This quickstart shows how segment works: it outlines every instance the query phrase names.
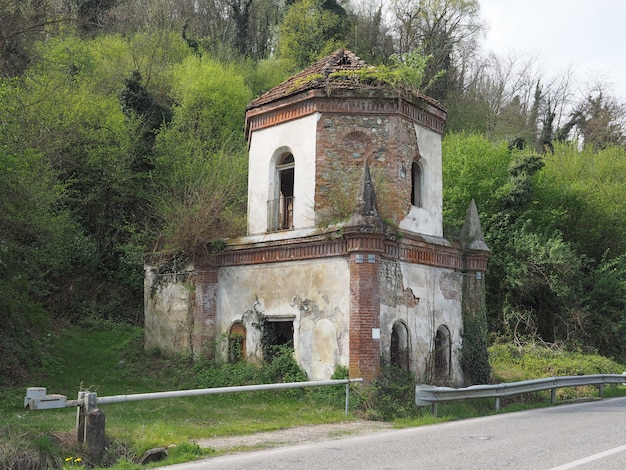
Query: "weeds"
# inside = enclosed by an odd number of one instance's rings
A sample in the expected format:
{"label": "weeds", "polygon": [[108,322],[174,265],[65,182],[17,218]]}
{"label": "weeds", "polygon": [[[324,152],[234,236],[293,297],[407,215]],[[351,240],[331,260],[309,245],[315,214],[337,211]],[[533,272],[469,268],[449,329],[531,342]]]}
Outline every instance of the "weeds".
{"label": "weeds", "polygon": [[[0,442],[0,468],[6,469],[35,470],[43,469],[66,468],[65,454],[73,450],[74,444],[71,438],[65,433],[47,433],[34,436],[30,433],[22,432],[18,434],[8,429],[2,429],[3,438]],[[77,457],[79,464],[84,459]]]}

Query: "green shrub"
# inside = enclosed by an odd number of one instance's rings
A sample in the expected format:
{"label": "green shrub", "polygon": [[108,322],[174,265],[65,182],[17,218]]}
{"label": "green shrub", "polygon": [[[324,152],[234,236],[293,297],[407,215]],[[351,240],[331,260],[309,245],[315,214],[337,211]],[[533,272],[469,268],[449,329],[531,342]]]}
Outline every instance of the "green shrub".
{"label": "green shrub", "polygon": [[[549,344],[533,342],[520,345],[512,343],[501,343],[492,345],[489,349],[490,362],[493,371],[492,382],[510,382],[548,377],[602,374],[621,374],[626,368],[622,365],[608,358],[595,354],[583,353],[579,351],[568,351]],[[561,388],[557,390],[557,397],[561,399],[568,399],[592,395],[597,391],[596,387]]]}
{"label": "green shrub", "polygon": [[489,382],[491,371],[488,358],[487,337],[486,316],[484,311],[480,311],[474,318],[467,314],[464,320],[464,330],[462,336],[463,340],[460,355],[461,366],[463,370],[465,384],[468,386],[476,384],[485,384]]}
{"label": "green shrub", "polygon": [[193,368],[195,380],[193,386],[203,388],[225,387],[269,383],[280,383],[308,381],[308,376],[300,367],[295,359],[293,349],[288,346],[273,346],[270,359],[261,365],[255,363],[242,361],[220,364],[214,361],[201,361],[194,364]]}
{"label": "green shrub", "polygon": [[264,366],[265,379],[268,383],[293,382],[308,381],[308,376],[299,366],[295,358],[293,349],[287,345],[281,345],[271,347],[270,360]]}
{"label": "green shrub", "polygon": [[493,378],[498,381],[513,381],[558,376],[602,374],[610,374],[621,373],[625,370],[624,366],[608,358],[595,354],[587,354],[577,351],[568,351],[538,343],[529,343],[522,345],[518,345],[511,343],[493,344],[489,349],[490,362],[493,369]]}
{"label": "green shrub", "polygon": [[404,418],[415,418],[418,414],[418,408],[415,404],[415,389],[416,383],[415,378],[412,372],[404,370],[394,365],[388,364],[381,365],[381,371],[379,376],[370,387],[364,387],[363,408],[368,418],[376,420],[387,421]]}
{"label": "green shrub", "polygon": [[199,388],[211,388],[237,386],[256,384],[261,383],[264,375],[262,370],[257,364],[241,361],[219,365],[215,363],[205,361],[193,367],[196,372],[196,381],[195,385]]}

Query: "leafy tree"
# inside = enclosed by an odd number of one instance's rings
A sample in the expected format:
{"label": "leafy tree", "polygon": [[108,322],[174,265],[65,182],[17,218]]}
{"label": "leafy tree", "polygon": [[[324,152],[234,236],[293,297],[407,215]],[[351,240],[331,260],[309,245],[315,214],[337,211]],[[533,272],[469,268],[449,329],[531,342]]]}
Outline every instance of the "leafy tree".
{"label": "leafy tree", "polygon": [[208,149],[232,148],[239,149],[245,146],[243,131],[245,108],[251,96],[242,78],[233,66],[224,66],[214,60],[194,57],[188,57],[175,70],[173,76],[172,94],[175,101],[173,122],[166,134],[167,140],[176,137],[174,144],[189,156],[199,157]]}
{"label": "leafy tree", "polygon": [[347,39],[349,48],[363,59],[366,63],[374,65],[379,64],[386,64],[395,51],[393,38],[390,25],[386,18],[382,3],[377,5],[372,1],[368,1],[359,3],[356,11],[352,12],[350,23],[352,26],[352,30]]}
{"label": "leafy tree", "polygon": [[268,91],[285,80],[291,75],[290,70],[290,64],[283,60],[272,57],[267,59],[262,60],[255,63],[249,60],[244,63],[239,69],[245,81],[253,96],[257,96]]}
{"label": "leafy tree", "polygon": [[162,194],[158,206],[158,214],[164,224],[159,247],[173,251],[182,250],[193,253],[220,237],[244,233],[245,227],[246,164],[245,154],[246,148],[242,132],[244,111],[250,96],[243,82],[243,78],[235,73],[234,69],[204,58],[189,57],[176,71],[174,90],[177,103],[171,124],[158,135],[157,142],[159,179],[163,181]]}
{"label": "leafy tree", "polygon": [[583,344],[597,348],[604,354],[623,354],[622,299],[625,207],[623,201],[626,196],[623,181],[624,149],[615,147],[596,152],[589,146],[581,150],[574,146],[555,143],[554,154],[548,152],[542,157],[526,149],[509,151],[505,142],[497,146],[480,136],[467,136],[449,133],[443,141],[444,221],[447,235],[453,235],[462,220],[462,210],[474,194],[478,203],[486,242],[492,251],[487,280],[488,318],[492,332],[519,339],[536,335],[547,341],[560,341],[575,345]]}
{"label": "leafy tree", "polygon": [[172,118],[172,114],[171,109],[157,102],[153,95],[148,92],[142,84],[142,80],[141,73],[137,70],[132,73],[130,78],[126,79],[121,95],[122,107],[125,115],[130,118],[139,117],[141,129],[141,137],[145,147],[145,151],[146,155],[138,155],[138,157],[132,165],[134,169],[139,171],[152,169],[153,165],[149,157],[153,152],[156,136],[160,127],[170,122]]}
{"label": "leafy tree", "polygon": [[463,224],[470,202],[473,198],[482,214],[492,214],[498,210],[497,191],[508,182],[508,171],[509,153],[506,143],[495,145],[482,135],[478,134],[464,134],[448,133],[442,141],[443,167],[443,206],[444,232],[449,236],[453,237],[458,234]]}
{"label": "leafy tree", "polygon": [[477,85],[473,84],[462,90],[456,89],[448,93],[448,98],[446,104],[448,111],[448,116],[445,125],[445,133],[462,133],[487,135],[490,125],[490,109],[488,100]]}
{"label": "leafy tree", "polygon": [[581,334],[588,326],[581,304],[583,270],[586,261],[555,227],[560,214],[557,207],[551,212],[549,206],[543,205],[536,190],[536,181],[544,166],[544,158],[526,150],[510,152],[505,143],[495,146],[482,137],[448,134],[444,140],[444,213],[446,227],[459,225],[461,215],[455,205],[465,206],[461,201],[468,201],[473,193],[481,211],[485,240],[492,252],[487,280],[488,317],[491,330],[510,335],[538,334],[548,342],[572,337],[573,330]]}
{"label": "leafy tree", "polygon": [[291,63],[294,70],[300,70],[310,65],[320,58],[341,46],[345,41],[344,34],[346,23],[346,19],[337,8],[328,8],[332,3],[328,5],[322,0],[299,0],[289,8],[279,29],[278,55]]}
{"label": "leafy tree", "polygon": [[571,322],[574,316],[580,313],[580,284],[582,260],[573,247],[562,239],[560,233],[548,234],[534,232],[532,227],[518,219],[516,223],[499,212],[484,221],[486,243],[492,250],[489,268],[488,292],[487,296],[491,314],[492,328],[516,338],[523,338],[527,335],[537,335],[546,341],[566,340],[571,338],[570,329],[585,328],[581,321]]}
{"label": "leafy tree", "polygon": [[248,55],[250,48],[248,43],[249,39],[250,16],[253,0],[231,0],[229,4],[231,11],[232,18],[235,24],[235,41],[234,46],[238,53],[244,56]]}
{"label": "leafy tree", "polygon": [[[99,48],[103,41],[83,41],[67,39],[63,41],[48,41],[42,48],[42,56],[46,58],[47,67],[32,67],[28,76],[19,86],[16,99],[22,111],[14,117],[12,125],[20,131],[10,133],[10,145],[22,151],[36,151],[55,170],[55,174],[65,190],[60,206],[71,214],[72,219],[86,235],[89,243],[76,239],[75,253],[89,253],[71,270],[71,274],[57,282],[73,294],[68,297],[57,295],[48,299],[49,310],[59,312],[66,318],[76,319],[89,314],[137,319],[141,303],[140,295],[128,295],[129,291],[140,292],[142,264],[137,248],[146,242],[146,230],[153,222],[149,208],[154,181],[143,167],[137,166],[145,154],[137,119],[128,119],[121,110],[119,93],[123,83],[122,78],[115,87],[111,78],[99,72],[115,73],[101,65],[111,58]],[[127,43],[122,41],[108,43],[123,46],[122,50],[128,53]],[[121,269],[132,276],[117,276]],[[127,309],[119,308],[124,301]]]}
{"label": "leafy tree", "polygon": [[33,46],[36,42],[50,34],[56,34],[62,25],[70,22],[71,17],[65,14],[62,2],[52,2],[44,0],[3,0],[0,4],[0,75],[6,77],[20,76],[36,57],[34,53]]}
{"label": "leafy tree", "polygon": [[563,233],[566,240],[576,244],[582,252],[597,263],[609,252],[614,256],[626,252],[626,206],[623,202],[626,198],[626,186],[623,181],[626,170],[626,157],[624,147],[612,147],[596,152],[590,146],[579,150],[576,146],[568,144],[556,144],[554,155],[547,155],[544,159],[545,167],[539,176],[536,187],[538,196],[549,207],[560,214],[554,227]]}
{"label": "leafy tree", "polygon": [[529,208],[533,200],[533,194],[534,184],[533,177],[544,165],[543,159],[539,156],[535,154],[522,154],[514,158],[509,167],[509,182],[499,189],[499,201],[503,209],[508,211],[512,216],[520,216]]}
{"label": "leafy tree", "polygon": [[457,67],[461,68],[460,59],[463,48],[475,48],[476,37],[483,27],[479,19],[480,6],[478,0],[394,0],[393,10],[399,31],[399,52],[404,53],[417,49],[423,56],[432,56],[425,79],[434,81],[429,93],[433,97],[443,102],[455,86]]}
{"label": "leafy tree", "polygon": [[626,138],[623,119],[624,106],[615,99],[606,96],[601,88],[595,95],[589,95],[572,111],[570,119],[557,133],[560,141],[567,139],[573,129],[577,130],[585,145],[589,145],[595,150],[600,150],[612,145],[626,145]]}
{"label": "leafy tree", "polygon": [[2,356],[0,363],[0,384],[12,384],[22,379],[28,371],[42,367],[46,362],[46,347],[45,340],[50,324],[46,309],[52,298],[60,295],[59,280],[71,273],[74,268],[86,262],[82,255],[93,253],[89,237],[83,235],[79,226],[72,220],[68,211],[63,209],[64,187],[58,183],[55,171],[41,154],[28,150],[20,150],[13,147],[9,135],[19,131],[13,114],[19,107],[19,90],[14,82],[0,80],[0,171],[0,349]]}
{"label": "leafy tree", "polygon": [[624,340],[626,336],[626,291],[626,254],[622,254],[616,257],[610,257],[608,252],[587,278],[588,297],[587,308],[591,325],[588,341],[604,354],[621,358],[626,357],[626,344]]}

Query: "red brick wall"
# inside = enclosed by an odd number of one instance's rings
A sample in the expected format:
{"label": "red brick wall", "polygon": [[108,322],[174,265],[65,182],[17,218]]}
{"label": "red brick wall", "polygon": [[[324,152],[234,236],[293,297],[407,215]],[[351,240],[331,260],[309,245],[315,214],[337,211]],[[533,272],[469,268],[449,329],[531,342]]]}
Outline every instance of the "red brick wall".
{"label": "red brick wall", "polygon": [[[315,211],[321,213],[328,212],[333,203],[331,191],[339,185],[349,186],[345,179],[359,183],[364,162],[368,161],[372,172],[380,213],[386,219],[398,224],[404,218],[410,209],[411,179],[411,163],[419,157],[416,135],[412,122],[398,114],[358,114],[358,109],[351,114],[349,109],[345,114],[323,114],[318,122],[317,133],[316,182]],[[352,189],[356,191],[358,185],[354,185]],[[354,200],[356,193],[349,199]]]}
{"label": "red brick wall", "polygon": [[373,330],[380,330],[380,284],[379,280],[380,264],[380,254],[382,250],[384,237],[375,235],[349,239],[349,245],[354,249],[350,253],[350,310],[349,333],[349,366],[350,378],[362,377],[366,383],[370,383],[379,376],[380,366],[380,339],[373,339]]}
{"label": "red brick wall", "polygon": [[218,271],[217,267],[203,267],[197,272],[195,290],[195,296],[193,308],[192,339],[192,351],[196,356],[205,355],[212,357],[213,351],[207,348],[214,342],[215,338],[217,307],[218,277]]}

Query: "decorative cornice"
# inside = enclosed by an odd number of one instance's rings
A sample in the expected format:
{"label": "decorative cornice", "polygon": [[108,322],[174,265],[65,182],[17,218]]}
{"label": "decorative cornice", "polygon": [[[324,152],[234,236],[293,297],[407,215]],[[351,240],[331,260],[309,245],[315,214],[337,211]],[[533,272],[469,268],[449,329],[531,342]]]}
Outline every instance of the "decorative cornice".
{"label": "decorative cornice", "polygon": [[347,244],[345,239],[315,238],[311,240],[295,239],[261,243],[254,243],[247,246],[238,246],[234,248],[228,248],[224,251],[216,255],[220,266],[234,266],[292,261],[315,259],[336,256],[341,256],[347,253]]}
{"label": "decorative cornice", "polygon": [[246,114],[246,134],[249,139],[252,132],[301,118],[317,112],[325,114],[360,115],[386,115],[398,114],[417,124],[441,134],[443,130],[446,113],[439,110],[425,102],[417,104],[403,100],[397,95],[374,93],[365,93],[361,90],[348,92],[343,89],[341,95],[329,97],[324,90],[315,89],[249,110]]}
{"label": "decorative cornice", "polygon": [[447,268],[455,270],[463,270],[463,262],[461,250],[453,247],[438,245],[426,242],[418,242],[410,240],[403,240],[400,242],[387,241],[385,244],[385,250],[384,257],[415,264],[421,264],[431,266]]}
{"label": "decorative cornice", "polygon": [[463,259],[464,263],[463,269],[467,272],[487,272],[487,265],[491,252],[482,250],[465,250]]}
{"label": "decorative cornice", "polygon": [[481,252],[463,254],[461,248],[453,245],[448,246],[425,241],[406,239],[395,241],[380,234],[362,233],[351,233],[341,238],[333,238],[328,235],[277,241],[240,245],[228,247],[223,251],[214,255],[213,261],[218,267],[255,265],[295,261],[321,259],[333,257],[349,257],[350,253],[361,251],[366,253],[377,252],[385,259],[461,271],[486,271],[489,254]]}

